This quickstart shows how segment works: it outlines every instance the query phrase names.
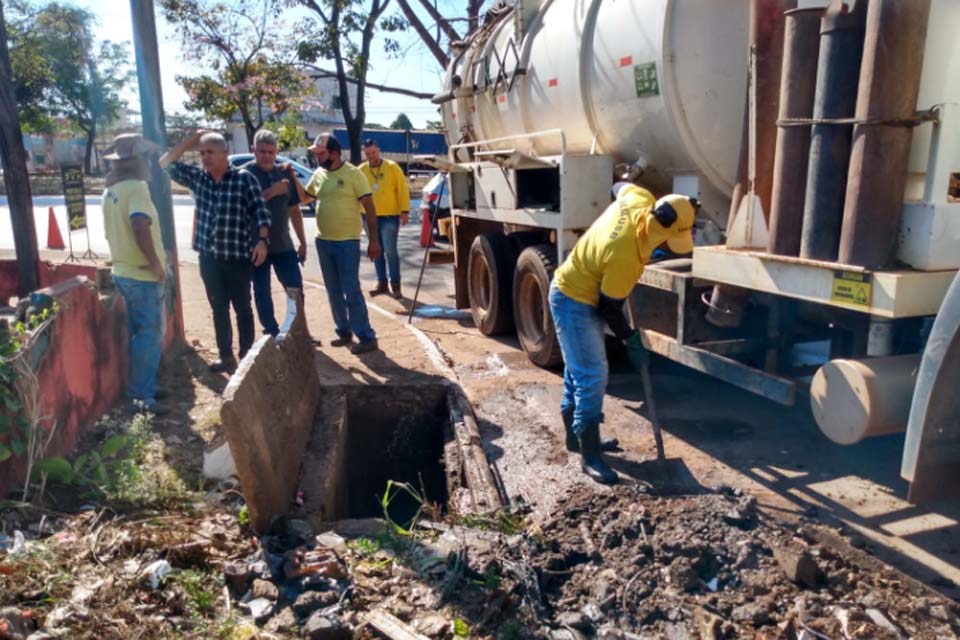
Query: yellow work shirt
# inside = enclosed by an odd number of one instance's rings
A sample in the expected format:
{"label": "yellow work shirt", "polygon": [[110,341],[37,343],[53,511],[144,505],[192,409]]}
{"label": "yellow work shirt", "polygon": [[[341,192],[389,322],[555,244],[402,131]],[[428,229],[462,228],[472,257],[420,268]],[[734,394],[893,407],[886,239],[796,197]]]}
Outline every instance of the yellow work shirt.
{"label": "yellow work shirt", "polygon": [[560,291],[569,298],[594,307],[598,306],[601,293],[609,298],[622,299],[628,296],[639,279],[654,250],[671,236],[669,232],[661,226],[651,214],[656,199],[649,191],[630,184],[621,190],[617,198],[578,240],[573,250],[555,273],[554,280]]}
{"label": "yellow work shirt", "polygon": [[151,240],[161,265],[166,265],[166,257],[161,238],[159,219],[150,196],[148,185],[144,180],[122,180],[112,185],[105,190],[102,197],[102,208],[106,238],[110,248],[113,273],[118,276],[148,282],[159,281],[149,270],[149,262],[137,243],[132,226],[132,219],[137,216],[144,216],[150,220],[149,232]]}
{"label": "yellow work shirt", "polygon": [[364,174],[355,165],[345,162],[335,170],[329,170],[321,167],[314,172],[305,188],[307,193],[317,199],[316,210],[317,237],[324,240],[359,240],[361,236],[361,218],[358,208],[358,200],[372,192]]}
{"label": "yellow work shirt", "polygon": [[369,162],[362,163],[359,167],[367,179],[371,187],[373,200],[375,205],[377,216],[395,216],[410,210],[410,197],[408,184],[401,168],[397,163],[387,159],[382,159],[378,167],[371,167]]}

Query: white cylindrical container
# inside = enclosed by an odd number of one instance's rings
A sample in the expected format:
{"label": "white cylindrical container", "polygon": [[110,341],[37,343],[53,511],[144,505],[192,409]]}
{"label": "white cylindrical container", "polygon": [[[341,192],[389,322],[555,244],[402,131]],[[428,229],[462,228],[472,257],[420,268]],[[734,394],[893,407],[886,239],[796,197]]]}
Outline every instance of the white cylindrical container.
{"label": "white cylindrical container", "polygon": [[[746,92],[748,0],[546,0],[518,43],[514,20],[506,17],[475,40],[448,70],[447,89],[453,89],[454,75],[462,80],[457,100],[445,103],[443,110],[451,145],[465,139],[485,140],[552,129],[562,129],[568,153],[607,153],[618,163],[647,162],[641,181],[660,189],[670,189],[673,176],[698,176],[705,179],[706,187],[728,196],[735,182]],[[541,156],[561,153],[560,136],[547,136],[528,141],[507,141],[495,146],[534,152]],[[512,78],[517,68],[525,72]]]}
{"label": "white cylindrical container", "polygon": [[834,442],[845,445],[854,444],[867,437],[903,432],[906,428],[920,359],[918,354],[856,360],[837,359],[827,362],[816,372],[810,387],[810,399],[813,415],[822,432]]}

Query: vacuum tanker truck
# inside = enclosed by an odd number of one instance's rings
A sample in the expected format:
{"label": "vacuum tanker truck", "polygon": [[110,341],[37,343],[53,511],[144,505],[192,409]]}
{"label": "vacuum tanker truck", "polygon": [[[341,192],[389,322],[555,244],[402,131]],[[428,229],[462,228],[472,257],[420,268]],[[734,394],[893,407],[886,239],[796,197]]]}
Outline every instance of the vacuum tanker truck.
{"label": "vacuum tanker truck", "polygon": [[446,157],[423,158],[447,173],[451,204],[457,307],[470,309],[476,325],[486,336],[514,331],[532,363],[549,368],[562,362],[546,298],[553,270],[609,202],[613,182],[628,179],[659,195],[673,191],[700,200],[694,254],[649,265],[624,309],[650,351],[786,405],[808,400],[824,434],[843,445],[872,435],[908,430],[901,474],[912,482],[910,498],[918,501],[960,493],[954,470],[960,457],[960,333],[960,132],[960,4],[949,0],[872,0],[807,2],[790,0],[519,0],[491,11],[481,28],[456,48],[438,96],[449,147]]}

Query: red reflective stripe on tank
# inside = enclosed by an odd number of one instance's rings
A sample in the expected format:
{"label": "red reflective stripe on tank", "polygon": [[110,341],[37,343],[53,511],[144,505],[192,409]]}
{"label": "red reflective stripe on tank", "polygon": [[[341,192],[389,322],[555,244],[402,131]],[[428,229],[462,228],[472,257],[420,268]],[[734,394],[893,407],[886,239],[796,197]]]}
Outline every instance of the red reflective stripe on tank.
{"label": "red reflective stripe on tank", "polygon": [[556,78],[552,78],[548,80],[548,87],[554,87],[558,85],[558,79]]}
{"label": "red reflective stripe on tank", "polygon": [[632,56],[624,56],[619,59],[619,65],[620,67],[624,67],[632,65]]}

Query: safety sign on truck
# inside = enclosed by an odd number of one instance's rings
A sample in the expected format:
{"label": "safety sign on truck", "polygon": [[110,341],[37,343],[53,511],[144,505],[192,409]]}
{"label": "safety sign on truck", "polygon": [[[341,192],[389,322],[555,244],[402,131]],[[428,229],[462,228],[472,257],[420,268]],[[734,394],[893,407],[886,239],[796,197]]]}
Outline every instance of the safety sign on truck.
{"label": "safety sign on truck", "polygon": [[836,271],[834,276],[831,297],[832,301],[849,305],[863,307],[869,307],[872,299],[872,276],[868,273],[845,271]]}
{"label": "safety sign on truck", "polygon": [[647,97],[659,95],[659,88],[657,72],[657,66],[654,61],[649,63],[634,65],[634,75],[637,97]]}

